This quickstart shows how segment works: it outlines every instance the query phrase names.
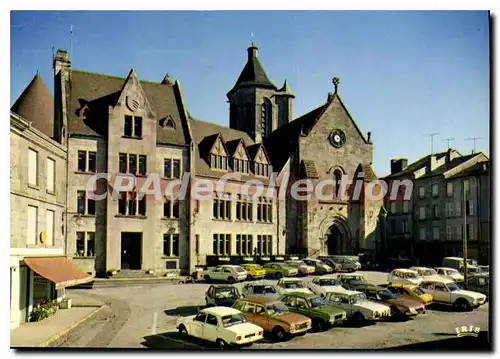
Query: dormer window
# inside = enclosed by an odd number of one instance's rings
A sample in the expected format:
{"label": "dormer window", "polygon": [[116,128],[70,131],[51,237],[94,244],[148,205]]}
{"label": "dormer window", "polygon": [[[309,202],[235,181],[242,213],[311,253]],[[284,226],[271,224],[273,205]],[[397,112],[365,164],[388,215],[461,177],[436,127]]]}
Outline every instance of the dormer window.
{"label": "dormer window", "polygon": [[232,167],[233,171],[243,173],[248,173],[249,171],[249,167],[248,162],[249,161],[240,159],[234,158],[232,160]]}
{"label": "dormer window", "polygon": [[258,176],[263,176],[268,177],[271,171],[271,166],[263,163],[255,162],[254,163],[254,174]]}
{"label": "dormer window", "polygon": [[142,138],[142,117],[137,116],[125,115],[124,126],[124,137]]}
{"label": "dormer window", "polygon": [[212,153],[211,158],[211,168],[214,169],[227,170],[228,166],[227,161],[227,157],[225,156],[217,155],[213,155]]}
{"label": "dormer window", "polygon": [[224,171],[228,170],[228,155],[227,150],[220,136],[215,140],[215,141],[210,151],[209,159],[210,161],[210,168],[218,170],[224,170]]}
{"label": "dormer window", "polygon": [[164,118],[160,121],[160,125],[162,128],[169,129],[175,129],[175,124],[173,120],[169,115],[168,117]]}

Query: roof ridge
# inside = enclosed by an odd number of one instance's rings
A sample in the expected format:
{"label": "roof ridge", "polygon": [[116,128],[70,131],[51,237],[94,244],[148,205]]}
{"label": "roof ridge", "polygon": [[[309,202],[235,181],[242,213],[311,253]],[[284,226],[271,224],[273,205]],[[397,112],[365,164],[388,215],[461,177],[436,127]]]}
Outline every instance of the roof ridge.
{"label": "roof ridge", "polygon": [[[248,136],[248,135],[246,132],[229,127],[219,124],[211,122],[198,119],[195,118],[190,115],[189,116],[189,120],[200,122],[218,127],[219,127],[240,133],[244,134]],[[241,137],[240,139],[242,139]]]}
{"label": "roof ridge", "polygon": [[[77,72],[86,74],[97,75],[103,77],[126,81],[130,73],[130,70],[126,77],[122,77],[115,75],[108,74],[77,69],[73,69],[71,71],[73,72]],[[170,84],[163,84],[160,82],[156,82],[147,80],[143,80],[139,79],[139,82],[149,84],[164,86],[174,86]]]}

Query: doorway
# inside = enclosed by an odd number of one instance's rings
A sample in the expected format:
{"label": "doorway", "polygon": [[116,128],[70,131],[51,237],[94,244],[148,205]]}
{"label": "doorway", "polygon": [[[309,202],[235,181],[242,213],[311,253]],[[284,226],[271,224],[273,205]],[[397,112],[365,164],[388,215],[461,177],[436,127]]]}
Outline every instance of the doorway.
{"label": "doorway", "polygon": [[332,225],[329,230],[328,233],[327,247],[328,255],[338,255],[343,254],[342,251],[342,247],[343,237],[341,232],[338,226],[336,225]]}
{"label": "doorway", "polygon": [[142,263],[142,233],[132,232],[121,232],[121,269],[140,270]]}

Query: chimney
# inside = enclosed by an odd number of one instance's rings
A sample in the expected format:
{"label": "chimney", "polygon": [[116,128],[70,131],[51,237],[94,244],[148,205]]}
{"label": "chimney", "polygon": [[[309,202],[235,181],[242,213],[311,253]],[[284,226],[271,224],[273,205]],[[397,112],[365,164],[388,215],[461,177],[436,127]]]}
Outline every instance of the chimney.
{"label": "chimney", "polygon": [[258,49],[252,42],[252,45],[247,49],[248,53],[248,59],[249,61],[255,59],[253,58],[257,58],[258,53]]}
{"label": "chimney", "polygon": [[394,174],[399,172],[403,170],[408,166],[408,162],[407,158],[401,158],[399,159],[391,159],[391,174]]}
{"label": "chimney", "polygon": [[69,69],[71,66],[71,62],[68,55],[66,50],[64,49],[58,49],[54,58],[53,66],[54,70],[54,74],[56,75],[63,69]]}
{"label": "chimney", "polygon": [[436,155],[431,155],[430,158],[430,172],[434,171],[437,167],[437,160]]}

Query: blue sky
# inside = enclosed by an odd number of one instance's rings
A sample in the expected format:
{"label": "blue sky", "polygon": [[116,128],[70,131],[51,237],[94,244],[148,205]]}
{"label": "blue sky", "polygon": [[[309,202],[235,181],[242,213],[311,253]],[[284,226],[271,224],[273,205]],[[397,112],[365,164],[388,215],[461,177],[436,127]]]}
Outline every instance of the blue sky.
{"label": "blue sky", "polygon": [[476,151],[489,152],[489,20],[487,12],[393,12],[299,11],[150,12],[11,12],[11,105],[38,70],[52,91],[52,48],[70,48],[69,29],[73,24],[73,37],[70,55],[74,68],[126,77],[133,66],[141,79],[160,82],[166,73],[181,81],[187,107],[192,115],[203,120],[228,125],[228,106],[225,94],[234,84],[246,61],[246,49],[252,40],[258,45],[260,59],[270,79],[279,87],[286,80],[295,94],[294,117],[298,117],[324,103],[328,92],[333,90],[332,77],[340,77],[340,95],[363,132],[371,131],[374,144],[374,168],[379,176],[388,174],[390,158],[405,157],[412,161],[430,152],[430,141],[426,134],[441,133],[434,140],[434,150],[445,150],[448,146],[442,139],[453,136],[452,146],[465,153],[472,151],[472,141],[465,141],[466,137],[482,137],[476,144]]}

